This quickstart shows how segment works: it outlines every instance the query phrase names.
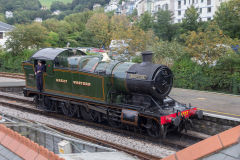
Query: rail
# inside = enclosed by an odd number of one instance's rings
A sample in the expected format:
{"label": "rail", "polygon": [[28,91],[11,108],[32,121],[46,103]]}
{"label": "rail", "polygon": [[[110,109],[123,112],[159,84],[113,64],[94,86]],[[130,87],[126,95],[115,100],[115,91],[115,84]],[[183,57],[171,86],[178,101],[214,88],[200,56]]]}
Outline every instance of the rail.
{"label": "rail", "polygon": [[24,79],[25,81],[25,75],[20,73],[12,73],[4,72],[0,72],[0,77],[4,77],[18,79]]}

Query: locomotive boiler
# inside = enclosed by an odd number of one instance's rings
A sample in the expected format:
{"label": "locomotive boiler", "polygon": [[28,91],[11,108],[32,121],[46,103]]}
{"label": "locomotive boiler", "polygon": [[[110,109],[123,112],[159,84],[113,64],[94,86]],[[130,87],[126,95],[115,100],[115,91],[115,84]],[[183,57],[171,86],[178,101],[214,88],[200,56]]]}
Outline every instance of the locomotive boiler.
{"label": "locomotive boiler", "polygon": [[[152,63],[152,52],[143,52],[142,55],[143,60],[142,63],[135,63],[112,60],[103,56],[90,56],[77,49],[45,48],[37,52],[31,57],[29,61],[23,62],[23,68],[26,78],[26,88],[24,88],[24,95],[30,97],[34,97],[34,101],[38,107],[43,108],[47,111],[61,112],[68,116],[76,116],[91,121],[101,122],[106,121],[112,126],[117,127],[121,127],[128,126],[128,128],[135,128],[144,131],[153,137],[165,137],[168,131],[173,130],[178,130],[180,131],[190,124],[192,118],[202,118],[202,112],[193,107],[184,105],[177,102],[168,96],[171,90],[173,83],[173,72],[166,66]],[[36,78],[34,74],[34,68],[38,60],[41,60],[46,67],[46,71],[43,77],[43,92],[39,92],[36,88]]]}
{"label": "locomotive boiler", "polygon": [[116,90],[121,91],[151,95],[155,97],[156,98],[163,100],[169,93],[172,87],[173,75],[171,71],[168,67],[161,65],[152,63],[152,53],[150,52],[146,52],[142,53],[143,62],[139,64],[131,63],[128,62],[122,63],[116,66],[112,73],[112,77],[114,77],[114,79],[113,83]]}

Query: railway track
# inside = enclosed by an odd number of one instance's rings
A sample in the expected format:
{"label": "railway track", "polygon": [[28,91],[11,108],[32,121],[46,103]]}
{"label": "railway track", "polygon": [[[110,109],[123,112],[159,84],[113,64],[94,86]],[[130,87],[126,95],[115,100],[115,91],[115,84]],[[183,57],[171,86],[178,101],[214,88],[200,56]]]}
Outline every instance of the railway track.
{"label": "railway track", "polygon": [[78,138],[94,143],[101,145],[107,146],[113,148],[127,153],[138,157],[141,159],[152,160],[159,160],[160,157],[158,157],[148,154],[132,149],[131,148],[120,145],[110,142],[99,139],[82,134],[72,131],[61,128],[54,126],[49,125],[47,126],[65,134],[70,135],[74,137]]}
{"label": "railway track", "polygon": [[4,77],[17,79],[21,79],[25,80],[25,75],[20,73],[12,73],[4,72],[0,72],[0,77]]}
{"label": "railway track", "polygon": [[[165,147],[169,147],[177,151],[178,150],[182,149],[202,140],[208,137],[208,135],[203,134],[192,131],[186,133],[180,134],[169,134],[166,139],[162,140],[151,139],[151,138],[145,135],[121,129],[111,127],[104,124],[95,123],[86,121],[81,119],[68,117],[61,114],[50,112],[46,112],[42,110],[36,108],[33,104],[33,99],[19,96],[2,92],[0,92],[0,104],[11,108],[31,113],[38,114],[57,119],[66,121],[77,124],[80,124],[92,127],[100,128],[108,131],[112,131],[125,136],[138,139],[143,140],[147,143],[151,143],[164,145]],[[137,151],[128,147],[123,146],[119,145],[99,139],[85,135],[77,133],[73,131],[66,130],[55,126],[48,126],[65,133],[82,139],[114,148],[128,153],[139,157],[142,159],[158,159],[162,157],[158,157]]]}

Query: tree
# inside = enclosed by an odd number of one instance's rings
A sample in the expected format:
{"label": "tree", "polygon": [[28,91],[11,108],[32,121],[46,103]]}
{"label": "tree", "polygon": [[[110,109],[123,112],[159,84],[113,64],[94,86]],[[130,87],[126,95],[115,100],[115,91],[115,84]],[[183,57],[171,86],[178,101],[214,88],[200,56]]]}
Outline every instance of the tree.
{"label": "tree", "polygon": [[96,40],[97,42],[98,40],[99,47],[106,46],[108,46],[110,43],[109,23],[109,20],[107,15],[103,13],[97,14],[95,13],[88,21],[86,25],[86,29],[90,31],[94,36]]}
{"label": "tree", "polygon": [[150,29],[147,31],[145,31],[138,26],[130,24],[129,20],[128,19],[125,15],[115,15],[111,18],[110,23],[110,31],[111,39],[114,40],[123,40],[129,45],[126,49],[126,46],[122,46],[124,47],[118,49],[118,52],[121,53],[125,50],[128,49],[128,50],[130,54],[134,54],[135,52],[140,51],[146,50],[148,46],[152,45],[153,41],[157,40],[152,30]]}
{"label": "tree", "polygon": [[75,11],[76,12],[81,12],[85,10],[83,9],[92,9],[93,5],[96,3],[103,5],[108,4],[110,0],[73,0],[71,4],[71,9]]}
{"label": "tree", "polygon": [[85,26],[87,22],[94,13],[91,11],[87,11],[85,12],[78,13],[72,14],[70,15],[65,17],[64,20],[65,21],[69,23],[71,25],[73,32],[78,31],[76,32],[80,32],[84,30],[85,30]]}
{"label": "tree", "polygon": [[154,62],[158,64],[163,64],[168,66],[172,66],[173,65],[175,61],[178,61],[178,59],[186,54],[185,48],[186,47],[182,45],[175,41],[170,42],[166,41],[158,41],[153,45],[153,49],[152,49],[154,53]]}
{"label": "tree", "polygon": [[29,17],[32,12],[30,14],[30,12],[25,10],[25,11],[14,12],[14,18],[13,16],[14,23],[23,24],[30,23],[31,21],[30,17]]}
{"label": "tree", "polygon": [[223,31],[224,33],[232,38],[240,38],[240,13],[240,0],[230,0],[232,1],[221,3],[221,4],[217,11],[216,10],[215,16],[214,18],[218,25]]}
{"label": "tree", "polygon": [[128,33],[129,47],[129,52],[130,54],[135,55],[136,52],[141,52],[150,48],[150,46],[152,46],[154,42],[158,40],[158,39],[154,34],[152,30],[150,30],[146,32],[137,26],[130,26],[126,32]]}
{"label": "tree", "polygon": [[7,48],[11,50],[14,55],[16,55],[22,52],[23,50],[31,48],[35,48],[37,49],[41,47],[45,47],[47,46],[45,42],[46,42],[47,34],[47,29],[40,24],[38,23],[32,23],[34,24],[26,25],[18,25],[13,31],[9,33],[9,38],[6,43]]}
{"label": "tree", "polygon": [[6,22],[4,14],[0,14],[0,21],[2,22]]}
{"label": "tree", "polygon": [[53,12],[57,10],[64,11],[68,9],[68,6],[66,5],[62,2],[58,1],[54,1],[51,5],[50,10]]}
{"label": "tree", "polygon": [[157,19],[155,24],[154,25],[154,31],[155,33],[160,39],[165,40],[171,40],[173,37],[175,33],[174,33],[172,21],[173,17],[172,19],[173,15],[172,12],[167,10],[162,10],[162,9],[158,11],[156,17],[157,15]]}
{"label": "tree", "polygon": [[197,31],[197,30],[199,26],[198,20],[199,18],[199,14],[196,8],[192,5],[191,7],[187,9],[184,15],[184,18],[182,20],[182,27],[185,32],[188,31]]}
{"label": "tree", "polygon": [[221,57],[226,55],[229,51],[232,51],[231,46],[232,45],[236,43],[232,39],[225,35],[223,33],[215,23],[211,23],[208,27],[204,32],[200,31],[197,32],[193,31],[187,36],[185,37],[187,49],[189,53],[193,56],[195,60],[201,63],[210,65],[216,63]]}
{"label": "tree", "polygon": [[38,10],[40,11],[36,11],[32,13],[33,15],[32,20],[33,20],[38,17],[43,18],[41,19],[45,20],[51,17],[52,15],[50,14],[52,14],[50,10]]}
{"label": "tree", "polygon": [[48,35],[47,40],[46,38],[46,42],[49,46],[54,47],[59,47],[59,35],[57,33],[53,32],[49,32]]}
{"label": "tree", "polygon": [[123,40],[121,39],[125,40],[128,39],[128,33],[127,31],[130,25],[130,23],[126,16],[124,15],[115,15],[111,18],[110,23],[110,29],[111,39],[116,40]]}
{"label": "tree", "polygon": [[239,71],[240,65],[240,55],[239,55],[235,53],[231,53],[233,54],[229,54],[221,58],[216,65],[215,70],[215,74],[214,78],[216,81],[217,86],[222,90],[236,94],[240,94],[240,75]]}
{"label": "tree", "polygon": [[150,30],[148,29],[152,29],[153,25],[153,19],[151,15],[147,12],[146,11],[143,15],[142,14],[138,23],[138,26],[145,31]]}
{"label": "tree", "polygon": [[88,47],[99,47],[99,43],[95,38],[92,32],[91,32],[87,30],[83,30],[85,31],[81,32],[77,39],[78,43],[79,46]]}
{"label": "tree", "polygon": [[48,19],[51,15],[51,11],[49,10],[35,10],[37,11],[29,10],[24,10],[20,11],[16,11],[14,12],[14,16],[13,18],[9,18],[5,19],[9,22],[14,23],[22,24],[31,23],[35,18],[39,17],[43,19],[43,20]]}
{"label": "tree", "polygon": [[41,6],[41,4],[39,0],[0,0],[1,7],[4,12],[7,11],[14,11],[19,10],[17,11],[28,10],[40,10]]}
{"label": "tree", "polygon": [[138,17],[138,12],[136,8],[135,8],[132,13],[132,15],[131,13],[128,17],[131,22],[133,22],[137,21]]}

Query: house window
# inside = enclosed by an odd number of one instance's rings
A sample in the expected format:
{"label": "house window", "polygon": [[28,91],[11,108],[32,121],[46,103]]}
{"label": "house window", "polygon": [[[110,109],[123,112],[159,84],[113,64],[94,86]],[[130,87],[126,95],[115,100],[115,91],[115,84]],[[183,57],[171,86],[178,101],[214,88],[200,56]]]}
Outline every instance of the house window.
{"label": "house window", "polygon": [[205,2],[203,1],[205,0],[201,0],[201,3]]}
{"label": "house window", "polygon": [[210,21],[211,19],[211,17],[208,17],[207,20]]}
{"label": "house window", "polygon": [[200,12],[201,15],[202,11],[202,9],[201,7],[199,12]]}
{"label": "house window", "polygon": [[181,1],[178,1],[178,9],[182,8],[181,7]]}
{"label": "house window", "polygon": [[207,12],[210,13],[211,13],[211,7],[208,7]]}
{"label": "house window", "polygon": [[0,32],[0,39],[3,39],[3,32]]}
{"label": "house window", "polygon": [[186,0],[184,0],[184,5],[186,5]]}
{"label": "house window", "polygon": [[194,2],[196,1],[192,0],[192,4],[194,4]]}
{"label": "house window", "polygon": [[166,4],[165,7],[166,10],[168,10],[168,4]]}
{"label": "house window", "polygon": [[199,18],[199,21],[202,22],[202,18]]}
{"label": "house window", "polygon": [[178,15],[181,15],[181,11],[178,11]]}
{"label": "house window", "polygon": [[181,19],[178,19],[178,23],[182,22],[181,21]]}
{"label": "house window", "polygon": [[211,5],[211,0],[207,0],[207,5]]}

